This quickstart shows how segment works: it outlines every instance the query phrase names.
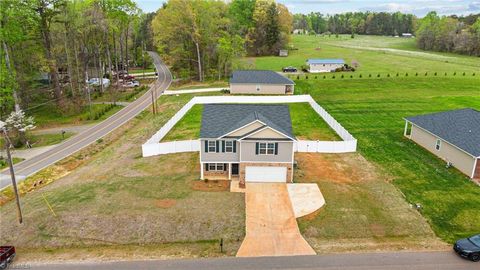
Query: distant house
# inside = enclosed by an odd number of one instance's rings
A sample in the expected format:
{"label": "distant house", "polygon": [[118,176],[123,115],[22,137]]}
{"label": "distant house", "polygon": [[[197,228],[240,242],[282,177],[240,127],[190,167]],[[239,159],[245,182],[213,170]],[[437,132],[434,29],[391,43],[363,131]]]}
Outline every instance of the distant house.
{"label": "distant house", "polygon": [[294,144],[296,140],[293,134],[288,105],[227,104],[205,104],[203,110],[200,136],[201,146],[200,157],[201,179],[239,180],[241,186],[247,182],[291,182],[293,178]]}
{"label": "distant house", "polygon": [[288,55],[288,50],[279,50],[279,56],[282,57],[287,57]]}
{"label": "distant house", "polygon": [[230,93],[235,94],[293,94],[294,88],[295,83],[291,80],[273,71],[261,70],[241,70],[239,71],[234,71],[230,79]]}
{"label": "distant house", "polygon": [[309,33],[308,30],[302,29],[294,29],[292,32],[293,34],[298,35],[307,34]]}
{"label": "distant house", "polygon": [[411,33],[402,33],[402,37],[407,38],[412,38],[415,36]]}
{"label": "distant house", "polygon": [[476,110],[467,108],[463,109],[410,117],[405,118],[406,122],[404,135],[411,139],[424,148],[446,161],[471,178],[475,178],[480,179],[480,112]]}
{"label": "distant house", "polygon": [[342,59],[308,59],[306,63],[308,67],[308,69],[310,73],[331,72],[335,71],[337,68],[341,68],[345,65],[345,61]]}

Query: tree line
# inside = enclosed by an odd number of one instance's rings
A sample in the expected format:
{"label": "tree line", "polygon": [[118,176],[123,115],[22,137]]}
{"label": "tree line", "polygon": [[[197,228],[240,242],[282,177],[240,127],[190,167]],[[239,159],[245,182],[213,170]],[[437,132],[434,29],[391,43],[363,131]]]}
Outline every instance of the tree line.
{"label": "tree line", "polygon": [[[140,41],[148,40],[148,27],[145,23],[149,17],[140,11],[133,0],[1,0],[0,5],[0,35],[1,39],[0,54],[0,114],[2,118],[13,110],[25,109],[38,100],[40,94],[44,101],[55,103],[57,108],[62,111],[79,111],[87,101],[89,88],[86,82],[89,78],[109,78],[115,81],[119,80],[119,70],[127,70],[132,66],[142,64],[141,54],[146,45]],[[49,83],[49,87],[43,91],[39,84],[42,74]],[[108,88],[114,92],[118,91],[119,86]],[[104,91],[102,82],[99,91]]]}
{"label": "tree line", "polygon": [[184,78],[195,78],[201,81],[208,79],[227,77],[235,66],[235,58],[245,55],[253,56],[274,55],[287,46],[292,28],[293,18],[287,7],[272,0],[234,0],[230,1],[210,0],[168,0],[156,14],[152,21],[153,39],[155,45],[175,73]]}
{"label": "tree line", "polygon": [[400,12],[391,13],[383,12],[349,12],[341,14],[327,15],[317,12],[313,12],[308,14],[295,14],[293,18],[293,28],[305,30],[313,34],[321,34],[325,33],[340,34],[356,34],[379,35],[392,35],[390,36],[400,35],[403,33],[411,33],[414,31],[416,18],[413,14],[404,14]]}
{"label": "tree line", "polygon": [[446,52],[451,52],[477,56],[480,56],[480,19],[479,15],[473,15],[465,17],[447,16],[440,16],[435,12],[431,12],[418,21],[418,27],[416,31],[418,47],[425,50],[432,50]]}

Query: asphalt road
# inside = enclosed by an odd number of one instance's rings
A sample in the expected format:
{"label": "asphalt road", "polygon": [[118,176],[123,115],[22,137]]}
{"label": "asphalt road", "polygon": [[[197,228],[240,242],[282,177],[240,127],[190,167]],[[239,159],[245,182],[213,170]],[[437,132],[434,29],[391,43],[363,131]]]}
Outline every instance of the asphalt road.
{"label": "asphalt road", "polygon": [[[14,165],[18,183],[27,177],[67,157],[93,143],[103,137],[133,118],[152,104],[151,90],[156,92],[157,97],[163,93],[169,86],[172,80],[172,76],[168,68],[161,60],[158,54],[154,52],[148,52],[152,58],[158,74],[158,79],[146,93],[112,116],[98,124],[82,132],[44,153]],[[0,189],[11,185],[10,175],[7,168],[0,173]]]}
{"label": "asphalt road", "polygon": [[160,260],[117,262],[89,263],[74,263],[56,264],[34,265],[27,264],[22,265],[30,269],[51,270],[61,269],[70,270],[88,269],[109,270],[136,269],[134,270],[161,269],[177,270],[181,269],[188,270],[218,270],[222,269],[235,270],[265,270],[272,269],[279,270],[283,269],[296,270],[323,269],[331,270],[335,269],[358,270],[378,270],[382,269],[397,270],[403,269],[414,270],[444,270],[448,269],[461,270],[480,269],[480,263],[476,263],[462,259],[452,252],[419,252],[415,253],[407,252],[401,252],[399,253],[382,253],[348,254],[324,255],[313,256],[279,257],[239,258],[199,259],[175,260]]}

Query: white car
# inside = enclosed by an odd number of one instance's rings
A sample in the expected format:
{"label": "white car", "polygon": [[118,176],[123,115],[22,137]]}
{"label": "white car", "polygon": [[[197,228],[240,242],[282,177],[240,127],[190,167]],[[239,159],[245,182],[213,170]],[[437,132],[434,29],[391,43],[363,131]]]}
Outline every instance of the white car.
{"label": "white car", "polygon": [[[98,78],[92,78],[87,81],[87,82],[89,85],[96,86],[100,86],[100,79]],[[103,87],[107,88],[110,84],[110,80],[106,78],[103,78],[102,81]]]}
{"label": "white car", "polygon": [[136,87],[140,86],[140,85],[139,81],[133,80],[135,81],[130,81],[125,84],[125,87],[130,87],[128,88],[132,87]]}

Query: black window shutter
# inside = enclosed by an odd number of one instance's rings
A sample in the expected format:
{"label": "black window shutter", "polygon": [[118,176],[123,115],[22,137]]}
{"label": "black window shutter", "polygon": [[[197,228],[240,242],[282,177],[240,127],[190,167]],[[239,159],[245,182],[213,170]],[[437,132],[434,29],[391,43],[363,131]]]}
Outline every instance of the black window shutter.
{"label": "black window shutter", "polygon": [[228,164],[224,163],[224,171],[227,171],[227,165]]}
{"label": "black window shutter", "polygon": [[235,141],[233,141],[233,152],[236,153],[236,146],[237,142]]}
{"label": "black window shutter", "polygon": [[225,142],[226,141],[222,140],[222,152],[225,152]]}
{"label": "black window shutter", "polygon": [[208,153],[208,140],[205,140],[205,153]]}
{"label": "black window shutter", "polygon": [[256,152],[255,152],[257,156],[259,153],[259,144],[260,143],[256,142]]}
{"label": "black window shutter", "polygon": [[275,155],[278,155],[278,143],[275,143],[275,149],[274,152],[275,150]]}
{"label": "black window shutter", "polygon": [[208,171],[209,171],[209,164],[207,163],[205,163],[205,170]]}
{"label": "black window shutter", "polygon": [[219,147],[220,145],[218,139],[216,142],[216,152],[219,153],[220,151]]}

